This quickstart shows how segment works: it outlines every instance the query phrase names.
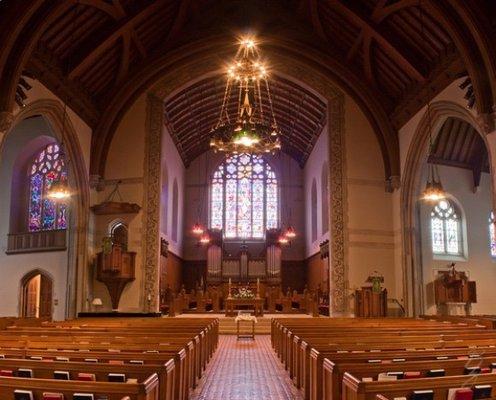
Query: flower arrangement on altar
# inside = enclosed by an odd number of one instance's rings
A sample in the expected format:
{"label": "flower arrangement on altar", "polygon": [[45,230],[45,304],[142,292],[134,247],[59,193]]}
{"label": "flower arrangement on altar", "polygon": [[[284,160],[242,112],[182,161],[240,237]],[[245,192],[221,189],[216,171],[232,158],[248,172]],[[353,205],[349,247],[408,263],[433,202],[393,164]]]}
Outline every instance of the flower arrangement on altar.
{"label": "flower arrangement on altar", "polygon": [[372,283],[372,291],[378,293],[382,292],[381,291],[381,285],[384,281],[384,276],[383,276],[376,271],[372,271],[374,272],[367,278],[366,282],[368,283]]}
{"label": "flower arrangement on altar", "polygon": [[233,297],[235,298],[244,299],[251,299],[255,297],[255,295],[252,290],[246,287],[242,288],[239,288],[237,292],[238,293],[235,293]]}

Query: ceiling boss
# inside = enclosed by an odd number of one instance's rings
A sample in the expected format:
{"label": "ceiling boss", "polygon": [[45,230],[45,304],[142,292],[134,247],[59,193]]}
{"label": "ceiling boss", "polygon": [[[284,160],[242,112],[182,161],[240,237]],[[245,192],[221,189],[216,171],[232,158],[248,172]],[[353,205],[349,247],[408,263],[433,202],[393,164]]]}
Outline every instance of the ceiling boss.
{"label": "ceiling boss", "polygon": [[[250,38],[241,39],[239,48],[232,62],[227,69],[227,80],[218,121],[212,129],[212,137],[210,141],[210,147],[217,151],[233,154],[244,152],[257,153],[274,153],[281,149],[280,132],[275,116],[268,78],[267,68],[260,57],[260,53],[254,40]],[[233,106],[233,99],[237,99],[237,105]]]}

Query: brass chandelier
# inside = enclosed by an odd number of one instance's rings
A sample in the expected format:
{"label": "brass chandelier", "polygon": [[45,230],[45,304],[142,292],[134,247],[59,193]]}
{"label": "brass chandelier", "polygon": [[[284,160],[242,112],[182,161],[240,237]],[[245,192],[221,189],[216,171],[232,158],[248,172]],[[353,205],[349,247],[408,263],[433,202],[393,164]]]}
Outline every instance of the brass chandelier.
{"label": "brass chandelier", "polygon": [[[215,151],[236,154],[244,152],[257,153],[274,153],[281,149],[280,131],[275,117],[268,79],[268,75],[266,67],[262,61],[254,39],[243,39],[235,56],[227,71],[227,80],[218,121],[211,131],[210,147]],[[235,95],[237,99],[237,107],[234,114],[230,108],[230,98]]]}

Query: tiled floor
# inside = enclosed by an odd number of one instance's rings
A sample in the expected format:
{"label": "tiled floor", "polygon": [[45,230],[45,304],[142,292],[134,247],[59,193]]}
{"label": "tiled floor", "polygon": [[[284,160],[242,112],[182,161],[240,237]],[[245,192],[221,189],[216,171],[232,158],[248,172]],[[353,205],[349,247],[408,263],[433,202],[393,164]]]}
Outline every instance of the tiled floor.
{"label": "tiled floor", "polygon": [[225,336],[221,335],[219,342],[219,346],[208,366],[206,372],[199,385],[192,395],[192,400],[301,400],[302,398],[292,383],[272,348],[270,344],[270,336],[264,335],[258,335],[254,341],[245,339],[237,341],[234,335]]}

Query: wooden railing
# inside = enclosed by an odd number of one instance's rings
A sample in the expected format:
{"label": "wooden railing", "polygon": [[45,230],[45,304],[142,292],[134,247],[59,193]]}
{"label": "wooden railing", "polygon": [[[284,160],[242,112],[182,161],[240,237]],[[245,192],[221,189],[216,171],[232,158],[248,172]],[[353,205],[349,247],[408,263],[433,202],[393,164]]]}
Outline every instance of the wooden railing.
{"label": "wooden railing", "polygon": [[6,253],[11,254],[48,251],[59,251],[66,250],[66,230],[52,230],[48,231],[31,232],[15,233],[8,234],[8,244]]}

